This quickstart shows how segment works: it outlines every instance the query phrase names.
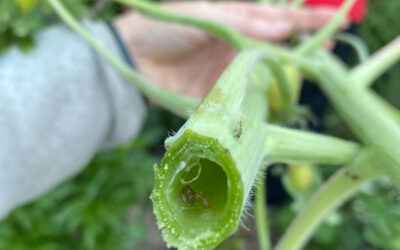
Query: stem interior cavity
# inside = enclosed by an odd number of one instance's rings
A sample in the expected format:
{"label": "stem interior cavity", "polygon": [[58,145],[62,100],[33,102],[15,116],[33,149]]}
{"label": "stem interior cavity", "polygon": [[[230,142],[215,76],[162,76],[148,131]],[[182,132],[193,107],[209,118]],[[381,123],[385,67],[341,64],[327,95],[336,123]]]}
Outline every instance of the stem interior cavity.
{"label": "stem interior cavity", "polygon": [[180,130],[171,138],[166,143],[169,147],[161,163],[161,168],[155,168],[155,186],[153,190],[152,197],[159,227],[163,229],[163,236],[169,246],[174,246],[180,249],[210,249],[215,247],[237,229],[241,215],[257,174],[262,165],[265,154],[265,134],[263,129],[268,113],[267,95],[265,79],[260,76],[263,69],[260,64],[263,54],[258,51],[252,50],[241,53],[225,71],[194,113]]}
{"label": "stem interior cavity", "polygon": [[[174,201],[170,204],[177,211],[187,220],[191,220],[199,226],[190,230],[195,235],[200,231],[204,231],[205,228],[217,222],[214,218],[218,217],[224,213],[228,199],[228,191],[229,181],[225,172],[217,163],[204,158],[200,158],[195,156],[189,162],[172,180],[172,185],[168,188],[167,193],[169,200]],[[183,179],[189,179],[191,180],[182,182]]]}
{"label": "stem interior cavity", "polygon": [[243,192],[243,184],[239,174],[228,150],[213,138],[202,136],[190,130],[186,130],[174,142],[168,150],[159,168],[155,167],[155,185],[152,195],[154,206],[154,211],[157,217],[159,227],[163,229],[163,235],[169,245],[184,249],[211,248],[218,244],[237,228],[244,197]]}

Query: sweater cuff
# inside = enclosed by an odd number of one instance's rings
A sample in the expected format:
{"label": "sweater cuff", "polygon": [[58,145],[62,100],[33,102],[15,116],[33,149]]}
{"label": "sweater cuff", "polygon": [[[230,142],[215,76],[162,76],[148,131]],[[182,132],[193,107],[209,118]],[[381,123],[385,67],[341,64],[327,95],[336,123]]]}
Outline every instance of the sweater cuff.
{"label": "sweater cuff", "polygon": [[121,37],[115,28],[112,23],[108,22],[107,21],[107,25],[110,30],[111,34],[112,34],[115,41],[119,49],[122,56],[126,62],[127,63],[133,68],[135,68],[135,66],[132,59],[129,54],[127,49],[122,40]]}
{"label": "sweater cuff", "polygon": [[[112,122],[109,136],[106,138],[102,148],[108,148],[113,147],[131,140],[139,133],[146,114],[146,105],[140,92],[137,90],[128,82],[107,62],[102,58],[100,56],[98,62],[106,84],[104,85],[106,93],[108,93],[109,98],[112,109]],[[84,20],[84,24],[89,31],[96,37],[103,47],[123,60],[128,60],[127,53],[125,57],[123,50],[126,51],[121,40],[118,43],[116,34],[103,23]],[[95,57],[98,57],[97,52]]]}
{"label": "sweater cuff", "polygon": [[[119,49],[120,53],[127,64],[133,68],[137,70],[139,70],[138,69],[135,64],[134,61],[130,55],[130,54],[121,37],[117,30],[111,22],[108,22],[106,23]],[[141,94],[142,97],[146,105],[150,105],[150,101],[145,95]]]}

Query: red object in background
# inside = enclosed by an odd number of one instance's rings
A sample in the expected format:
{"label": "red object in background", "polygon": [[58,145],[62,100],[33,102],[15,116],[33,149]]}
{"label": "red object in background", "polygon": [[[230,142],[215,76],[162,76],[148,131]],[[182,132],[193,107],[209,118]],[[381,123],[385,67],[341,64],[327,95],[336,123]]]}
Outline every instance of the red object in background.
{"label": "red object in background", "polygon": [[[355,23],[358,23],[362,21],[366,13],[368,0],[357,0],[354,5],[350,11],[348,16],[351,21]],[[317,6],[315,5],[322,6],[333,6],[338,7],[345,1],[343,0],[307,0],[305,5],[313,6]]]}

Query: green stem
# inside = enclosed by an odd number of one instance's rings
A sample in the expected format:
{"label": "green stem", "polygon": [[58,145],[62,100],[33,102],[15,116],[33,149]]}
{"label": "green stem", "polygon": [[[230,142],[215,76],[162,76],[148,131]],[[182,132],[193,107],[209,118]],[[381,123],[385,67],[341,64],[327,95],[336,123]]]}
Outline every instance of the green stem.
{"label": "green stem", "polygon": [[353,79],[357,79],[357,81],[361,86],[366,87],[370,86],[378,77],[386,71],[398,61],[400,60],[400,35],[397,38],[376,53],[367,61],[355,68],[352,73]]}
{"label": "green stem", "polygon": [[128,65],[124,63],[105,49],[102,46],[93,36],[82,27],[66,9],[59,0],[48,0],[48,1],[60,18],[74,30],[84,39],[108,62],[113,66],[115,70],[121,74],[125,79],[131,83],[148,97],[153,100],[154,100],[161,106],[182,117],[186,117],[196,108],[200,101],[197,99],[187,97],[174,93],[162,88],[153,82],[132,70]]}
{"label": "green stem", "polygon": [[335,16],[324,28],[319,31],[310,39],[304,43],[299,46],[296,50],[297,53],[302,54],[307,54],[319,48],[323,43],[325,41],[330,37],[332,36],[339,26],[341,22],[345,19],[347,13],[349,12],[355,1],[356,0],[346,0],[341,6],[339,10]]}
{"label": "green stem", "polygon": [[323,221],[324,218],[331,212],[347,200],[365,183],[382,175],[380,172],[376,171],[379,167],[380,163],[375,161],[373,151],[369,149],[365,149],[358,155],[352,163],[336,172],[315,194],[292,223],[287,231],[276,247],[276,250],[292,250],[301,249],[305,244],[312,234]]}
{"label": "green stem", "polygon": [[353,35],[349,33],[339,33],[334,36],[335,40],[346,43],[352,46],[354,49],[357,55],[360,62],[363,62],[367,60],[369,56],[369,52],[367,47],[365,43],[362,39],[355,35]]}
{"label": "green stem", "polygon": [[268,125],[265,127],[267,136],[266,143],[266,150],[267,154],[265,160],[272,163],[305,163],[316,164],[321,163],[340,164],[349,162],[356,156],[360,149],[358,145],[354,143],[328,136],[304,131],[280,127],[272,125]]}
{"label": "green stem", "polygon": [[272,55],[276,57],[280,60],[284,62],[295,66],[299,68],[299,70],[307,76],[314,79],[318,72],[320,67],[320,63],[316,60],[312,60],[301,55],[294,53],[290,50],[280,47],[275,46],[267,43],[259,42],[259,41],[247,38],[246,41],[246,47],[253,48],[264,51],[264,52]]}
{"label": "green stem", "polygon": [[244,49],[244,38],[238,32],[233,29],[217,23],[201,19],[184,16],[167,10],[160,7],[155,4],[151,4],[145,1],[141,0],[115,0],[118,2],[130,5],[138,10],[142,13],[163,21],[170,22],[175,22],[180,23],[184,25],[190,25],[201,29],[216,37],[228,42],[238,50]]}
{"label": "green stem", "polygon": [[303,6],[303,5],[305,1],[306,0],[295,0],[292,2],[292,6],[296,7],[300,7]]}
{"label": "green stem", "polygon": [[292,96],[289,82],[283,69],[280,63],[274,58],[270,56],[266,56],[264,60],[265,63],[277,82],[280,96],[282,101],[284,105],[285,115],[286,120],[289,121],[292,116],[294,112],[295,107],[295,103],[292,100]]}
{"label": "green stem", "polygon": [[357,82],[347,72],[336,66],[336,62],[332,60],[332,56],[326,52],[320,51],[320,55],[319,60],[323,61],[325,66],[323,66],[319,74],[319,85],[324,92],[352,130],[365,144],[375,148],[375,153],[381,157],[386,162],[382,167],[388,172],[386,172],[391,178],[396,186],[400,187],[400,148],[398,147],[400,140],[400,127],[396,119],[369,90],[353,82]]}
{"label": "green stem", "polygon": [[[263,71],[258,67],[262,61],[264,53],[252,50],[240,53],[227,68],[207,95],[195,112],[178,132],[166,142],[168,149],[161,163],[160,168],[155,168],[155,184],[152,194],[153,206],[159,227],[162,228],[163,237],[169,246],[173,246],[184,249],[206,249],[213,248],[235,231],[239,224],[240,216],[244,208],[257,174],[263,165],[265,150],[263,146],[265,139],[265,135],[253,131],[261,131],[268,114],[268,105],[266,85],[264,84]],[[200,200],[191,198],[195,192],[201,195]]]}
{"label": "green stem", "polygon": [[393,117],[393,119],[395,119],[399,125],[400,127],[400,112],[393,106],[380,96],[371,90],[370,89],[370,93],[374,98],[377,102],[377,104],[381,106],[384,111],[385,109],[388,115]]}
{"label": "green stem", "polygon": [[256,189],[255,204],[255,218],[256,222],[257,234],[260,250],[270,250],[270,237],[268,228],[268,224],[267,209],[265,197],[265,185],[264,176],[262,172],[258,178]]}
{"label": "green stem", "polygon": [[275,3],[273,4],[286,5],[287,1],[286,3],[286,0],[275,0]]}

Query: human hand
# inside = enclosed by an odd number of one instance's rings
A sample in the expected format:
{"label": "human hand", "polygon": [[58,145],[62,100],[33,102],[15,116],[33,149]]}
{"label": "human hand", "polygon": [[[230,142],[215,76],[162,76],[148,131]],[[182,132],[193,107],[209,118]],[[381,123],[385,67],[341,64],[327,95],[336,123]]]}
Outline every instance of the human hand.
{"label": "human hand", "polygon": [[[236,54],[235,50],[228,44],[195,28],[178,24],[172,24],[150,19],[137,12],[131,11],[117,18],[114,23],[138,68],[143,74],[167,89],[191,96],[204,96],[225,68]],[[170,2],[162,5],[172,11],[188,16],[206,19],[232,27],[244,35],[260,40],[277,42],[285,39],[295,32],[319,30],[334,16],[336,10],[331,8],[305,8],[295,9],[251,2]]]}

